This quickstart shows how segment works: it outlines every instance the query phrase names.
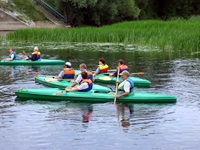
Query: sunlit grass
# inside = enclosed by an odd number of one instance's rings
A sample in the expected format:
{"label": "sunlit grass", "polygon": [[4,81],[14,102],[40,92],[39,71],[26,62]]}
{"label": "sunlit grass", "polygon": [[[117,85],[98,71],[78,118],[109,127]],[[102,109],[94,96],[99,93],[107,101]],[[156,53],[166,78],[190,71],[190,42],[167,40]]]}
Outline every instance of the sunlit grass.
{"label": "sunlit grass", "polygon": [[162,21],[154,20],[140,21],[136,21],[119,23],[112,25],[101,27],[93,27],[71,28],[56,28],[52,29],[40,28],[18,30],[13,33],[9,33],[7,36],[7,41],[19,41],[19,42],[23,41],[35,43],[48,42],[70,42],[103,43],[115,43],[134,44],[148,47],[152,49],[157,48],[164,50],[176,50],[195,51],[199,51],[200,47],[200,19],[192,19],[190,20],[184,20]]}

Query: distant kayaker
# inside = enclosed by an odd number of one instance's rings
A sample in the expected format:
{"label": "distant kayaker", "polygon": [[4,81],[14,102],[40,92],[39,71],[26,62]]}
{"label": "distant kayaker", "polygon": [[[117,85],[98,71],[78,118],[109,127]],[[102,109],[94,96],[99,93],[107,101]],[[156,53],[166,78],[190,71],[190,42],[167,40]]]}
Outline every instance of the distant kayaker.
{"label": "distant kayaker", "polygon": [[91,90],[93,86],[92,80],[88,78],[88,73],[86,72],[81,72],[81,76],[82,80],[79,85],[80,86],[72,87],[68,87],[64,90],[69,91],[74,91],[87,92]]}
{"label": "distant kayaker", "polygon": [[120,69],[119,73],[120,73],[126,70],[129,71],[129,69],[127,65],[125,65],[123,60],[121,59],[119,59],[118,62],[118,66],[115,72],[113,73],[108,74],[111,76],[115,76],[116,77],[117,76],[118,68]]}
{"label": "distant kayaker", "polygon": [[[123,82],[119,84],[118,90],[119,90],[119,94],[115,96],[117,98],[128,95],[132,92],[134,87],[134,83],[132,79],[129,77],[130,73],[129,72],[125,70],[125,72],[124,70],[121,74],[120,72],[121,77],[123,80]],[[115,81],[117,82],[119,83],[119,81]]]}
{"label": "distant kayaker", "polygon": [[16,58],[16,53],[13,48],[11,48],[9,49],[10,53],[9,58],[4,58],[4,60],[15,60]]}
{"label": "distant kayaker", "polygon": [[61,71],[57,77],[56,76],[53,78],[64,79],[74,79],[75,74],[75,70],[71,67],[71,63],[70,62],[66,62],[65,64],[65,68]]}
{"label": "distant kayaker", "polygon": [[92,75],[95,76],[97,74],[103,73],[107,73],[108,71],[109,66],[105,63],[105,59],[104,58],[100,58],[98,64],[99,62],[99,64],[94,74]]}
{"label": "distant kayaker", "polygon": [[35,61],[40,59],[40,55],[41,53],[39,51],[38,47],[34,47],[33,52],[30,56],[27,56],[23,59],[26,60],[30,60]]}
{"label": "distant kayaker", "polygon": [[[93,82],[93,76],[92,72],[87,71],[86,67],[87,69],[87,67],[83,62],[81,65],[80,63],[80,68],[81,74],[83,72],[87,72],[88,74],[88,78],[92,80]],[[74,82],[73,80],[73,84],[70,86],[73,87],[76,85],[81,83],[82,79],[82,77],[80,73]]]}

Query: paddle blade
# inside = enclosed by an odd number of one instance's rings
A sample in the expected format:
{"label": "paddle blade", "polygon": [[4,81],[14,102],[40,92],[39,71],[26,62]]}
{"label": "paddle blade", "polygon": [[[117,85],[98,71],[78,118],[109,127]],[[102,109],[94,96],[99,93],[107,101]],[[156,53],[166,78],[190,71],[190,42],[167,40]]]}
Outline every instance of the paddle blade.
{"label": "paddle blade", "polygon": [[112,80],[110,76],[104,76],[97,79],[102,80],[108,81]]}
{"label": "paddle blade", "polygon": [[46,77],[44,80],[47,82],[52,82],[57,80],[57,79],[50,77]]}
{"label": "paddle blade", "polygon": [[22,54],[25,55],[27,55],[25,51],[23,50],[22,49]]}
{"label": "paddle blade", "polygon": [[68,92],[64,90],[57,92],[52,95],[59,95],[63,93],[64,92]]}
{"label": "paddle blade", "polygon": [[139,72],[135,73],[131,73],[131,75],[137,75],[146,74],[143,72]]}

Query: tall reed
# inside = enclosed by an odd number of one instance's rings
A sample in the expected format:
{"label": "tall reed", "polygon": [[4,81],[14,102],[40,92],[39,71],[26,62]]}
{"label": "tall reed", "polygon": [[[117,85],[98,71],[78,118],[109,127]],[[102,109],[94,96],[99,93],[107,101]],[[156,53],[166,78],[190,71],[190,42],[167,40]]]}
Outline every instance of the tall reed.
{"label": "tall reed", "polygon": [[115,43],[134,44],[148,47],[153,49],[158,48],[164,50],[178,50],[195,51],[199,51],[200,47],[200,19],[193,19],[189,20],[184,20],[162,21],[154,20],[136,21],[126,22],[100,27],[92,27],[70,28],[56,28],[52,29],[42,28],[24,29],[18,30],[13,33],[9,33],[6,38],[9,42],[16,41],[18,42],[23,41],[35,43],[48,42],[84,42],[89,43],[93,42],[104,43]]}

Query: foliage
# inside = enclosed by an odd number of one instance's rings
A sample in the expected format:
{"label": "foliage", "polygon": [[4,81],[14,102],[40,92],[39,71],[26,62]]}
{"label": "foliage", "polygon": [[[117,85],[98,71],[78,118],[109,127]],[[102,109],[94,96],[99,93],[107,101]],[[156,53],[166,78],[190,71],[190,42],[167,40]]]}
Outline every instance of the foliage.
{"label": "foliage", "polygon": [[19,12],[24,14],[34,21],[44,20],[48,20],[47,19],[42,12],[36,9],[32,3],[28,0],[24,1],[25,0],[12,0],[16,6],[16,7],[13,8],[14,11],[15,9]]}
{"label": "foliage", "polygon": [[192,15],[199,15],[200,13],[200,1],[198,0],[167,0],[163,1],[157,0],[135,0],[137,6],[141,9],[141,12],[139,18],[142,19],[143,19],[155,18],[166,19],[164,20],[176,17],[188,18],[189,17]]}
{"label": "foliage", "polygon": [[66,15],[68,19],[68,23],[75,26],[83,24],[89,25],[102,26],[100,25],[110,24],[116,22],[128,20],[132,20],[136,19],[139,14],[139,10],[135,5],[133,0],[111,0],[113,1],[107,0],[66,0],[62,2],[63,10],[63,11]]}
{"label": "foliage", "polygon": [[47,42],[58,42],[56,43],[65,42],[84,42],[89,43],[93,42],[104,43],[115,43],[134,44],[147,47],[152,49],[157,48],[164,50],[175,50],[180,51],[184,50],[189,51],[200,51],[200,27],[200,21],[197,17],[197,19],[186,20],[182,20],[162,21],[155,20],[137,21],[126,22],[100,27],[89,27],[75,28],[63,29],[65,28],[47,29],[43,28],[37,29],[26,29],[18,30],[13,33],[9,33],[6,37],[6,39],[10,44],[15,41],[21,42],[21,41],[34,43]]}

